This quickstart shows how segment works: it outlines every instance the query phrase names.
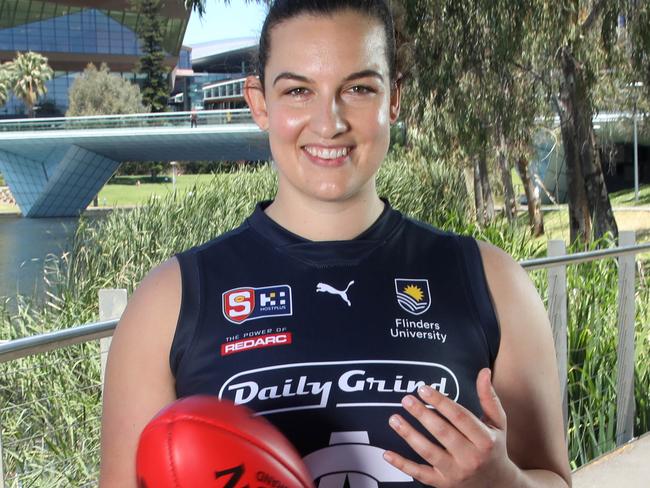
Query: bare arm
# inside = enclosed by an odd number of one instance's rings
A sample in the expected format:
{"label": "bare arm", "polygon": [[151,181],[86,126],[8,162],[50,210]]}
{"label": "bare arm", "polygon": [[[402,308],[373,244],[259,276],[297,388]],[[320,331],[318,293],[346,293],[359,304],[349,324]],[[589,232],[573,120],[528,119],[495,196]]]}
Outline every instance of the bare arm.
{"label": "bare arm", "polygon": [[132,296],[114,334],[108,358],[103,403],[101,446],[100,488],[136,488],[135,463],[135,454],[140,433],[149,420],[163,407],[176,399],[174,381],[169,365],[169,353],[180,309],[181,293],[180,269],[176,259],[170,259],[150,272]]}
{"label": "bare arm", "polygon": [[518,486],[533,487],[559,487],[572,486],[562,416],[559,381],[551,329],[546,311],[538,294],[527,274],[511,257],[496,247],[485,243],[479,243],[489,287],[501,329],[501,343],[493,374],[493,384],[507,415],[507,450],[509,458],[521,469]]}
{"label": "bare arm", "polygon": [[[427,486],[442,488],[477,488],[481,487],[528,488],[565,488],[571,485],[561,412],[558,375],[549,323],[542,302],[524,270],[508,255],[494,246],[479,243],[488,283],[501,331],[501,343],[492,373],[486,368],[480,371],[477,380],[477,393],[484,416],[480,419],[464,407],[433,388],[424,385],[418,389],[419,398],[408,394],[402,401],[402,405],[441,445],[436,445],[431,439],[419,432],[400,414],[393,414],[389,420],[390,425],[420,456],[426,463],[417,463],[389,450],[383,455],[387,461]],[[426,407],[434,406],[435,412]]]}

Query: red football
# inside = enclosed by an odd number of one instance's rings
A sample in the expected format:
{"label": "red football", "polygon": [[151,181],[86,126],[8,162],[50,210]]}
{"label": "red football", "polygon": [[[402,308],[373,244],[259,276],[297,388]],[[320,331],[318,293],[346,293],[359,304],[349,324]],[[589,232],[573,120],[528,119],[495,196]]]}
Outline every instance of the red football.
{"label": "red football", "polygon": [[271,486],[281,488],[313,488],[312,479],[300,456],[292,445],[275,427],[262,417],[255,417],[249,409],[208,395],[187,397],[176,401],[166,407],[149,422],[141,434],[136,457],[136,468],[139,488],[184,488],[213,487],[217,488]]}

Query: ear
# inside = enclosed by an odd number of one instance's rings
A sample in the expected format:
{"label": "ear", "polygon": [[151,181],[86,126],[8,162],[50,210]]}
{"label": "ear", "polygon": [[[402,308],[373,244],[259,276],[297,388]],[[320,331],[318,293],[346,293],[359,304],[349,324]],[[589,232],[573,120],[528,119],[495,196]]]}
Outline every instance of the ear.
{"label": "ear", "polygon": [[253,119],[261,130],[266,131],[268,128],[268,114],[262,85],[258,77],[254,76],[248,76],[245,81],[244,86],[244,97],[251,111]]}
{"label": "ear", "polygon": [[396,79],[393,83],[391,88],[390,101],[390,121],[391,125],[396,123],[400,113],[401,96],[402,80],[402,76],[399,72]]}

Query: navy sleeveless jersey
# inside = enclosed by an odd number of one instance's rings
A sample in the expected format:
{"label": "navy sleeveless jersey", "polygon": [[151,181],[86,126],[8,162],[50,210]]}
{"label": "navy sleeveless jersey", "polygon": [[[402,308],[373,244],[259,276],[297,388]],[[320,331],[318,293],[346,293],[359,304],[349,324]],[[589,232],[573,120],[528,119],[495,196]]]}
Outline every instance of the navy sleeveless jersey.
{"label": "navy sleeveless jersey", "polygon": [[382,452],[388,448],[417,461],[421,460],[388,425],[389,415],[400,411],[409,418],[400,405],[401,398],[426,383],[481,416],[475,384],[479,369],[492,366],[500,343],[499,329],[486,284],[478,246],[473,239],[441,231],[403,216],[387,204],[377,221],[357,238],[348,241],[314,242],[301,238],[278,225],[265,214],[266,201],[238,228],[203,245],[178,254],[182,280],[181,310],[170,354],[178,398],[195,394],[212,394],[245,405],[275,424],[298,449],[320,488],[407,488],[421,485],[383,461]]}

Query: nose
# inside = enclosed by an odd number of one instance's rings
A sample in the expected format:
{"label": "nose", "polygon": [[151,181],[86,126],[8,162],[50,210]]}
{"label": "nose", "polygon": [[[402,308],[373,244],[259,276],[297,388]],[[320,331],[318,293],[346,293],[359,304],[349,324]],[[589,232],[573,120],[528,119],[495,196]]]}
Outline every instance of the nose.
{"label": "nose", "polygon": [[338,135],[347,131],[349,127],[349,125],[345,117],[344,111],[339,100],[335,97],[322,97],[316,105],[315,103],[314,112],[311,118],[311,123],[312,129],[316,134],[325,139],[332,139]]}

